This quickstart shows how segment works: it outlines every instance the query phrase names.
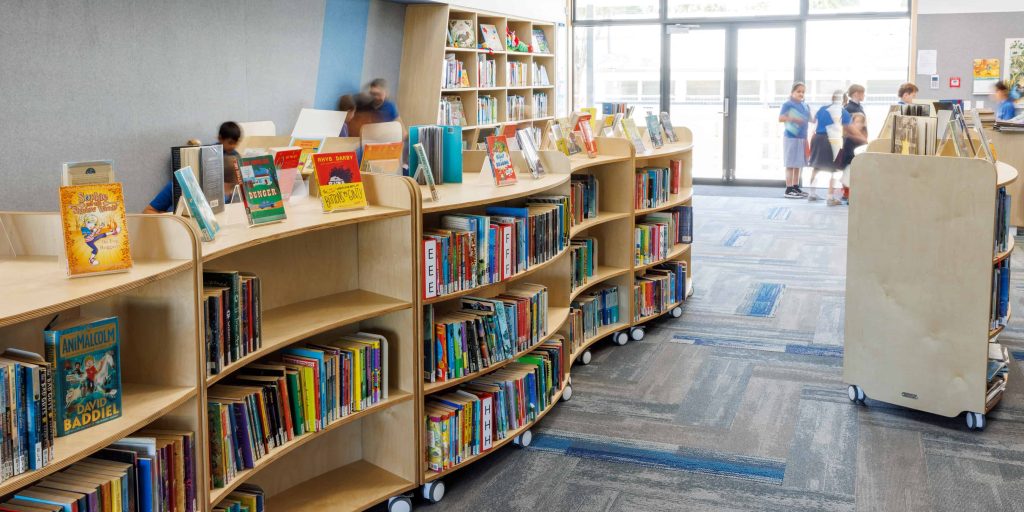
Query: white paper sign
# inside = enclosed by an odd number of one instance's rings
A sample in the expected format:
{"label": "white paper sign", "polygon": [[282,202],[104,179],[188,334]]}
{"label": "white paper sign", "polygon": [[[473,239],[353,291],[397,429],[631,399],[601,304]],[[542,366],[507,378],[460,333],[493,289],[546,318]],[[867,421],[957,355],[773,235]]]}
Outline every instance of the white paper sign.
{"label": "white paper sign", "polygon": [[292,133],[293,137],[319,138],[332,137],[338,137],[346,118],[346,112],[342,111],[323,110],[303,108],[300,113],[297,121]]}
{"label": "white paper sign", "polygon": [[937,74],[937,50],[918,50],[916,73],[920,75],[932,75]]}

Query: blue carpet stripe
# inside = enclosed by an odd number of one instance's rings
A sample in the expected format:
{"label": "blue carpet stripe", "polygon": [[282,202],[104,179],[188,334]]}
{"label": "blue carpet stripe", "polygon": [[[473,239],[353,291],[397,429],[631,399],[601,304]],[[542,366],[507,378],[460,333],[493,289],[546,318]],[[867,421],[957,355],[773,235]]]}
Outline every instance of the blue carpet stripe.
{"label": "blue carpet stripe", "polygon": [[765,318],[773,316],[779,299],[786,285],[775,283],[757,283],[755,288],[740,307],[738,313],[748,316]]}
{"label": "blue carpet stripe", "polygon": [[681,333],[676,333],[671,341],[694,345],[745,349],[770,352],[787,353],[791,354],[843,358],[843,347],[837,346],[790,344],[774,344],[761,341],[745,339],[695,336]]}
{"label": "blue carpet stripe", "polygon": [[723,242],[723,245],[727,247],[740,247],[744,245],[751,233],[738,228],[732,230]]}
{"label": "blue carpet stripe", "polygon": [[539,433],[534,438],[529,448],[581,458],[631,464],[648,467],[739,478],[781,485],[783,481],[786,467],[785,462],[762,458],[711,453],[689,454],[670,451],[640,448],[609,442],[600,442]]}
{"label": "blue carpet stripe", "polygon": [[1024,362],[1024,351],[1018,350],[1016,351],[1011,351],[1012,358],[1017,361],[1021,361]]}
{"label": "blue carpet stripe", "polygon": [[766,217],[767,220],[776,221],[785,221],[789,219],[792,210],[788,207],[773,207],[768,210]]}

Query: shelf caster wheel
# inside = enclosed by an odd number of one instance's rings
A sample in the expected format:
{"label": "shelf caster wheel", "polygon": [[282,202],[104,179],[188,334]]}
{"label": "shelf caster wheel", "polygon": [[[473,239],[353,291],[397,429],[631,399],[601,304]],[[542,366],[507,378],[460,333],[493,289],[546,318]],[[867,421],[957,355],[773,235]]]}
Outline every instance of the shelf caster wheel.
{"label": "shelf caster wheel", "polygon": [[587,350],[581,355],[579,360],[581,364],[585,365],[589,365],[592,359],[592,354],[590,350]]}
{"label": "shelf caster wheel", "polygon": [[850,385],[848,388],[848,396],[851,401],[862,405],[865,404],[866,396],[862,388],[856,385]]}
{"label": "shelf caster wheel", "polygon": [[566,385],[564,389],[561,397],[561,401],[566,402],[571,400],[573,394],[573,390],[571,385]]}
{"label": "shelf caster wheel", "polygon": [[435,480],[435,481],[424,484],[422,488],[422,497],[431,503],[438,503],[443,499],[445,492],[445,483],[441,480]]}
{"label": "shelf caster wheel", "polygon": [[986,418],[984,414],[980,413],[971,412],[967,412],[965,418],[967,426],[969,430],[981,431],[984,430],[986,423]]}
{"label": "shelf caster wheel", "polygon": [[682,308],[677,306],[672,309],[670,313],[673,318],[680,318],[682,314]]}
{"label": "shelf caster wheel", "polygon": [[409,497],[403,496],[397,496],[389,498],[387,506],[388,512],[411,512],[412,508],[412,503]]}
{"label": "shelf caster wheel", "polygon": [[612,335],[612,340],[616,345],[623,346],[628,342],[629,338],[628,333],[624,332],[617,332]]}
{"label": "shelf caster wheel", "polygon": [[634,327],[630,329],[629,337],[630,336],[632,340],[636,341],[640,341],[644,339],[645,333],[645,328],[641,327]]}
{"label": "shelf caster wheel", "polygon": [[529,446],[532,442],[532,430],[526,430],[521,434],[517,436],[513,439],[513,443],[517,446],[521,448],[525,448]]}

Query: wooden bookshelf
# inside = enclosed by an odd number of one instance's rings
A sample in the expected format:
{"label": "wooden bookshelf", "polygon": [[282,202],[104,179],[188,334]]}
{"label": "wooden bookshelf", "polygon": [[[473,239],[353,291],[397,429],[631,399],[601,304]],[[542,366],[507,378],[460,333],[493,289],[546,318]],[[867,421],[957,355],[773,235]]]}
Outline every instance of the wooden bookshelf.
{"label": "wooden bookshelf", "polygon": [[[407,80],[400,83],[398,95],[404,121],[409,125],[437,124],[441,96],[458,96],[462,102],[466,120],[462,138],[473,149],[481,131],[509,123],[540,126],[554,117],[556,71],[554,56],[556,44],[554,23],[507,16],[491,12],[447,5],[418,4],[409,6],[406,12],[401,69],[403,76],[442,77],[445,55],[452,54],[462,61],[470,82],[469,87],[443,88],[440,79]],[[480,23],[495,25],[503,44],[506,27],[515,30],[521,41],[533,44],[533,29],[542,30],[552,53],[532,53],[471,48],[456,48],[448,46],[448,28],[450,20],[470,20],[475,31],[475,40],[479,45],[481,38]],[[480,123],[477,118],[477,100],[484,96],[493,96],[498,102],[498,118]],[[480,83],[478,75],[478,61],[481,57],[493,60],[496,67],[496,81],[493,85]],[[527,114],[521,119],[513,118],[506,107],[506,99],[512,94],[523,96]],[[523,63],[527,70],[522,83],[512,83],[507,75],[507,67],[510,62]],[[548,78],[548,83],[540,83],[534,72],[534,66],[544,67]],[[547,95],[547,107],[543,109],[537,100],[541,94]]]}
{"label": "wooden bookshelf", "polygon": [[[0,280],[6,295],[0,301],[0,338],[3,348],[18,348],[44,354],[43,329],[57,313],[66,319],[81,316],[117,316],[119,320],[122,393],[122,415],[118,418],[54,440],[55,459],[41,469],[12,477],[0,483],[0,494],[9,494],[67,467],[118,440],[147,427],[194,431],[197,445],[206,446],[201,370],[203,354],[198,301],[199,285],[198,240],[192,228],[182,219],[170,216],[129,215],[126,222],[136,265],[126,273],[69,279],[57,258],[63,249],[60,221],[57,213],[0,213]],[[206,482],[206,463],[200,461],[195,468],[196,480]]]}
{"label": "wooden bookshelf", "polygon": [[[948,417],[964,414],[969,427],[983,428],[986,414],[999,400],[986,401],[988,388],[987,369],[989,341],[1003,330],[990,325],[994,266],[1009,254],[994,254],[997,189],[1017,181],[1017,170],[1004,163],[993,164],[985,160],[942,156],[915,156],[888,154],[888,141],[871,145],[869,152],[855,158],[852,169],[846,294],[847,310],[845,333],[844,380],[850,384],[850,399],[861,403],[865,397]],[[956,246],[956,251],[941,250]]]}
{"label": "wooden bookshelf", "polygon": [[[371,174],[362,175],[370,208],[346,212],[322,213],[318,198],[294,197],[286,204],[287,220],[277,223],[249,228],[240,205],[230,205],[217,217],[222,229],[216,240],[200,245],[203,269],[250,271],[261,278],[263,333],[261,347],[213,375],[204,375],[204,389],[218,382],[230,382],[237,370],[288,347],[334,338],[343,333],[365,330],[382,334],[388,339],[388,398],[362,411],[350,413],[316,432],[305,434],[271,450],[247,470],[239,472],[224,488],[210,489],[204,503],[212,508],[242,483],[254,483],[263,487],[270,502],[290,504],[281,510],[301,510],[299,497],[314,497],[306,490],[315,482],[338,492],[331,510],[360,510],[414,488],[418,482],[419,430],[414,420],[420,388],[420,348],[413,305],[420,289],[415,273],[418,224],[420,215],[417,185],[409,178]],[[354,469],[377,468],[360,474],[358,490],[349,480]],[[208,446],[203,445],[204,461],[209,459]]]}

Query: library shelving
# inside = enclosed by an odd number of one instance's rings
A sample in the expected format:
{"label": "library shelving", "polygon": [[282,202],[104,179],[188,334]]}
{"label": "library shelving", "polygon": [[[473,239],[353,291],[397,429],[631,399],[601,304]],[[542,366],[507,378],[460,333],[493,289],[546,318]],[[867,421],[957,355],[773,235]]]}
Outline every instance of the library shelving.
{"label": "library shelving", "polygon": [[[179,217],[129,215],[126,223],[133,250],[134,265],[130,272],[69,279],[58,258],[63,252],[61,221],[57,213],[0,213],[0,287],[6,292],[0,304],[0,345],[4,348],[19,348],[43,355],[43,330],[58,313],[62,319],[98,316],[117,316],[119,321],[122,392],[122,417],[55,439],[54,460],[40,469],[17,475],[0,482],[0,495],[7,495],[82,460],[110,444],[147,427],[193,431],[197,445],[207,445],[203,419],[202,334],[200,330],[198,240],[192,228]],[[197,481],[206,482],[206,464],[199,461],[194,469]],[[200,496],[205,497],[203,486],[196,486]]]}
{"label": "library shelving", "polygon": [[[472,148],[480,135],[480,130],[493,128],[512,122],[540,127],[554,116],[555,54],[556,44],[554,23],[507,16],[490,12],[441,4],[418,4],[409,6],[406,11],[401,69],[404,76],[442,77],[447,54],[460,61],[468,76],[469,87],[444,87],[440,80],[403,80],[399,87],[398,98],[404,121],[410,125],[437,124],[439,120],[439,104],[445,97],[458,98],[462,105],[466,121],[463,127],[463,138]],[[513,29],[521,40],[533,45],[535,50],[531,53],[504,50],[494,51],[478,47],[481,40],[480,24],[494,25],[504,46],[506,28]],[[468,20],[474,30],[477,48],[460,48],[449,46],[448,29],[451,20]],[[496,103],[496,117],[479,116],[478,101],[489,98]],[[549,47],[550,53],[538,53],[533,38],[533,30],[542,30]],[[508,108],[509,99],[515,96],[521,97],[524,111],[519,116]],[[493,69],[493,81],[487,82],[480,72],[486,67]],[[520,74],[511,74],[510,66],[524,71]]]}
{"label": "library shelving", "polygon": [[1001,232],[999,199],[1000,191],[1018,179],[1017,170],[1004,162],[993,163],[983,159],[889,154],[889,141],[878,141],[854,160],[851,172],[851,197],[847,261],[844,378],[852,401],[863,404],[866,397],[951,418],[964,413],[968,429],[983,429],[988,412],[1000,401],[1007,376],[990,378],[990,354],[997,351],[996,363],[1006,355],[996,340],[1010,312],[998,313],[997,277],[1012,250],[1012,236],[1008,248],[996,245]]}
{"label": "library shelving", "polygon": [[[429,189],[421,185],[422,217],[420,237],[427,229],[441,227],[442,217],[447,214],[483,214],[488,206],[522,206],[530,196],[549,194],[566,195],[569,187],[569,159],[555,151],[543,151],[539,153],[547,173],[538,180],[530,176],[521,152],[513,151],[511,156],[518,173],[517,184],[496,188],[484,151],[466,151],[463,155],[464,182],[436,186],[439,200],[431,202]],[[416,402],[421,409],[419,427],[425,428],[425,406],[432,395],[454,391],[461,385],[497,372],[550,340],[560,340],[559,331],[569,315],[569,289],[566,277],[569,269],[568,246],[551,257],[503,280],[427,299],[417,287],[417,313],[425,316],[425,308],[431,308],[439,314],[457,309],[461,297],[494,297],[521,284],[539,284],[547,288],[547,331],[534,342],[508,358],[457,378],[422,383],[422,394]],[[428,469],[426,446],[422,447],[418,456],[423,498],[433,502],[441,501],[445,491],[443,477],[486,457],[508,443],[526,447],[532,438],[531,427],[538,421],[559,401],[571,399],[572,389],[566,377],[560,383],[552,401],[530,421],[518,428],[508,431],[502,439],[495,439],[491,448],[441,471]],[[568,376],[568,361],[563,361],[562,374]],[[421,324],[420,339],[424,339],[426,326]],[[562,351],[567,357],[569,350],[566,346]]]}
{"label": "library shelving", "polygon": [[222,228],[215,241],[201,244],[202,269],[246,271],[261,278],[262,342],[255,350],[211,375],[203,375],[205,387],[229,382],[243,367],[305,342],[324,342],[343,334],[364,331],[381,334],[388,339],[387,381],[388,397],[269,450],[249,468],[238,472],[225,486],[209,490],[208,506],[212,508],[242,483],[259,484],[266,492],[269,510],[322,510],[326,502],[332,510],[363,510],[387,499],[394,510],[407,510],[410,502],[402,495],[419,485],[417,413],[420,388],[416,316],[413,307],[419,289],[415,274],[415,236],[420,213],[415,182],[405,177],[363,174],[369,208],[345,212],[323,213],[317,198],[294,198],[286,204],[287,220],[271,225],[248,227],[241,205],[230,204],[217,218]]}

